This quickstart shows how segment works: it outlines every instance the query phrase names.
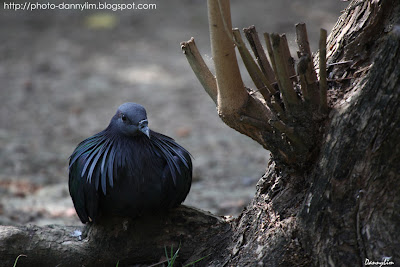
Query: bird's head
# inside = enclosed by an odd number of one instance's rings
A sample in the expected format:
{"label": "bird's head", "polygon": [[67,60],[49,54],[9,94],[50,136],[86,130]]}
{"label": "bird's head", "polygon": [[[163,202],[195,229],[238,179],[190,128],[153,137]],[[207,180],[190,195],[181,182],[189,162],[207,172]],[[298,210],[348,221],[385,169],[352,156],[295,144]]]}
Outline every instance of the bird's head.
{"label": "bird's head", "polygon": [[148,127],[148,123],[146,111],[144,107],[138,104],[134,103],[123,103],[118,109],[116,115],[112,118],[111,124],[114,124],[120,132],[126,135],[131,136],[135,136],[141,134],[143,134],[150,138],[150,131]]}

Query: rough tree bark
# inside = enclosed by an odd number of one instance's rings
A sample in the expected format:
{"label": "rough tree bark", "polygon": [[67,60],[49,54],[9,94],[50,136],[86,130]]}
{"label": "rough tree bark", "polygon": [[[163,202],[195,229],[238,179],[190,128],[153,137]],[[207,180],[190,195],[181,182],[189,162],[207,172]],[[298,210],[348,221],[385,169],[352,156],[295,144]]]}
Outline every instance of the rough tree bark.
{"label": "rough tree bark", "polygon": [[[231,255],[214,261],[214,265],[246,266],[362,266],[372,262],[386,264],[400,264],[399,240],[400,230],[400,143],[400,2],[395,0],[375,0],[371,1],[352,1],[341,17],[330,35],[326,50],[328,58],[327,72],[319,71],[320,80],[326,74],[329,84],[328,99],[331,110],[328,117],[316,122],[323,130],[320,142],[312,143],[318,147],[316,157],[305,157],[310,164],[304,168],[276,156],[279,148],[271,149],[275,160],[270,165],[264,177],[259,181],[255,198],[233,225],[233,241],[230,245]],[[305,66],[310,64],[305,50],[300,47],[301,54],[298,64],[298,75],[305,104],[319,98],[321,108],[324,92],[317,96],[312,91],[303,90],[304,82],[311,86],[305,88],[313,90],[315,82],[314,74],[303,71]],[[246,51],[242,52],[240,39],[236,38],[237,46],[257,88],[262,92],[251,65],[246,62]],[[278,64],[273,62],[274,50],[270,57],[280,90],[285,90],[284,80],[280,82]],[[306,44],[304,30],[297,40],[299,44]],[[316,57],[313,65],[324,66],[323,61]],[[262,142],[267,140],[257,140],[249,130],[245,133],[266,147]],[[291,105],[281,91],[285,108]],[[300,118],[292,125],[296,129],[296,123],[302,123]],[[302,25],[297,26],[298,33],[302,31]],[[279,143],[271,142],[270,147]],[[266,34],[273,39],[278,37]],[[291,86],[286,79],[286,86]],[[263,95],[267,102],[269,97]]]}
{"label": "rough tree bark", "polygon": [[143,266],[160,262],[157,266],[162,266],[165,262],[165,247],[169,253],[172,246],[174,252],[180,247],[177,264],[185,262],[193,262],[207,255],[212,256],[217,250],[219,254],[225,255],[229,254],[224,246],[231,237],[231,226],[225,219],[197,209],[182,206],[166,214],[160,214],[140,218],[135,220],[123,218],[110,218],[106,221],[102,220],[101,224],[81,226],[69,226],[51,225],[40,227],[32,225],[19,227],[9,226],[0,226],[0,266],[12,266],[18,255],[27,255],[19,259],[17,267],[26,266],[116,266],[118,261],[120,266],[130,266],[136,264],[144,264]]}
{"label": "rough tree bark", "polygon": [[[118,259],[123,266],[135,263],[154,263],[160,261],[165,246],[181,247],[179,263],[187,263],[208,255],[198,266],[362,266],[368,261],[400,264],[400,123],[400,2],[396,0],[354,0],[344,12],[330,35],[326,48],[329,115],[325,117],[323,72],[319,71],[320,81],[315,80],[309,53],[304,45],[306,40],[302,25],[298,26],[300,48],[297,77],[289,76],[293,71],[282,35],[266,34],[268,55],[271,61],[267,63],[264,56],[257,56],[257,63],[250,58],[237,31],[230,34],[229,2],[225,0],[209,0],[210,17],[216,14],[226,21],[210,19],[211,34],[218,32],[225,38],[221,46],[214,47],[212,51],[227,48],[232,54],[234,43],[244,59],[258,90],[248,90],[243,86],[226,87],[219,79],[218,61],[214,57],[217,71],[216,78],[209,72],[193,42],[183,43],[183,49],[203,86],[219,108],[219,113],[225,123],[254,139],[273,152],[273,156],[266,173],[259,181],[254,199],[237,219],[229,220],[187,207],[181,207],[168,214],[133,221],[115,218],[101,225],[78,227],[49,226],[45,227],[0,227],[0,262],[9,267],[20,253],[26,255],[17,266],[51,265],[68,266],[115,266]],[[246,33],[255,54],[259,53],[260,42],[250,27]],[[224,100],[235,95],[229,88],[237,88],[239,100],[228,99],[234,108],[225,106]],[[83,232],[81,237],[71,235],[76,229]],[[306,120],[300,116],[314,116]],[[315,56],[314,65],[320,60]],[[316,140],[304,140],[312,136]]]}
{"label": "rough tree bark", "polygon": [[312,252],[316,263],[322,265],[342,265],[350,263],[363,266],[367,260],[373,261],[390,262],[400,265],[400,212],[400,68],[400,1],[364,1],[352,2],[331,34],[329,63],[352,60],[352,64],[339,67],[330,66],[330,72],[343,79],[351,78],[339,90],[344,94],[336,102],[332,117],[317,164],[308,178],[311,184],[299,215],[301,226],[304,232],[305,247]]}

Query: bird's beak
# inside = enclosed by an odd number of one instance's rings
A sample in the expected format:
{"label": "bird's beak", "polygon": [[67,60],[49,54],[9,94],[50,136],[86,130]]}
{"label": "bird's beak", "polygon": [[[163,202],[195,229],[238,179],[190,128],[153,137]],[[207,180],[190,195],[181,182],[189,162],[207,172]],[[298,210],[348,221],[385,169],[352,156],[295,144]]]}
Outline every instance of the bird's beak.
{"label": "bird's beak", "polygon": [[149,138],[150,138],[150,129],[148,127],[148,122],[147,120],[143,120],[139,122],[139,130],[143,133]]}

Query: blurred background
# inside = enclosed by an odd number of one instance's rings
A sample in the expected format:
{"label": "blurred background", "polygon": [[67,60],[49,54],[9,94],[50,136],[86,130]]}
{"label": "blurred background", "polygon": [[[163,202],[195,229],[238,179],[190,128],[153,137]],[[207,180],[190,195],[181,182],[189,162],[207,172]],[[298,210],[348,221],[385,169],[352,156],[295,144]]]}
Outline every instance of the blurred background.
{"label": "blurred background", "polygon": [[[47,10],[25,11],[7,10],[4,3],[25,3],[20,1],[0,3],[0,223],[10,225],[32,223],[40,225],[53,223],[68,224],[79,224],[68,191],[68,158],[78,143],[84,139],[104,129],[120,104],[127,102],[136,102],[146,106],[150,128],[172,137],[191,152],[194,158],[194,178],[191,191],[185,203],[221,215],[238,215],[254,194],[257,181],[264,174],[270,154],[255,142],[224,125],[217,115],[215,106],[195,77],[180,49],[180,42],[194,37],[202,55],[212,69],[207,19],[206,0],[177,1],[143,0],[134,3],[156,4],[156,9],[115,11],[105,10]],[[330,31],[346,4],[338,0],[281,0],[271,1],[255,0],[247,1],[231,0],[233,26],[239,28],[255,25],[259,33],[268,32],[287,33],[291,51],[296,51],[294,28],[295,23],[306,21],[312,49],[316,51],[321,26]],[[243,79],[248,87],[254,87],[242,66]],[[125,3],[125,1],[115,1],[109,3]],[[67,2],[84,3],[80,0]],[[48,3],[41,0],[33,2]]]}

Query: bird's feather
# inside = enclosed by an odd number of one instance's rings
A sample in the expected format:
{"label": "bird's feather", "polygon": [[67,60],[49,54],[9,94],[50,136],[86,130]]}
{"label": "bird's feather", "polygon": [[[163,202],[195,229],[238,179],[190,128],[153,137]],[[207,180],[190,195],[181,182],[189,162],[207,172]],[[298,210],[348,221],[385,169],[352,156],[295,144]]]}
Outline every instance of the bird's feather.
{"label": "bird's feather", "polygon": [[186,154],[190,155],[188,151],[178,144],[171,138],[162,134],[153,131],[152,130],[150,134],[151,138],[151,144],[156,147],[163,156],[166,159],[174,180],[176,179],[176,172],[181,173],[181,168],[178,163],[182,162],[186,168],[191,168],[189,165],[190,156],[187,158],[182,155],[184,153],[176,153],[180,150]]}
{"label": "bird's feather", "polygon": [[[172,138],[150,130],[150,138],[141,133],[133,136],[127,135],[120,131],[116,124],[120,111],[118,111],[107,128],[103,131],[79,143],[70,158],[69,167],[69,190],[79,217],[83,223],[91,221],[95,222],[100,213],[109,214],[109,213],[134,217],[144,212],[150,212],[156,209],[173,207],[183,202],[189,192],[192,178],[192,166],[191,157],[188,151],[178,144]],[[133,106],[128,104],[125,108],[136,118],[142,120],[143,116],[139,104],[134,106],[132,111],[128,109]]]}
{"label": "bird's feather", "polygon": [[[106,166],[105,163],[108,159],[109,161],[110,155],[112,153],[109,153],[110,149],[113,145],[114,142],[113,139],[110,139],[110,140],[107,144],[106,148],[102,156],[102,161],[100,171],[101,175],[102,189],[103,193],[106,194],[106,189],[107,173],[108,163]],[[113,181],[112,176],[109,176],[109,183],[112,188],[113,186]]]}

